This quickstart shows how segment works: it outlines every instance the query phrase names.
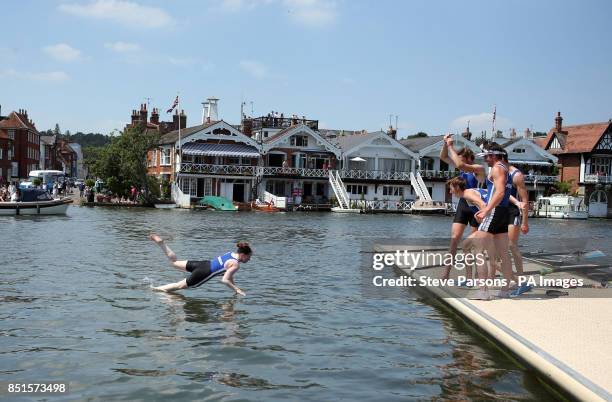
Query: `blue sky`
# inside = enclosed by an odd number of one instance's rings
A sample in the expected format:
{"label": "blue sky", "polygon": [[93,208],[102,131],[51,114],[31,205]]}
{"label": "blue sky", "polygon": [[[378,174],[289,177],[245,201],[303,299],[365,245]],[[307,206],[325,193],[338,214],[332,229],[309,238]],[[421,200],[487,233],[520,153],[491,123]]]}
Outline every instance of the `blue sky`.
{"label": "blue sky", "polygon": [[240,101],[253,102],[255,116],[274,110],[319,120],[323,128],[378,130],[387,126],[390,114],[399,116],[400,137],[422,130],[432,135],[462,130],[469,119],[473,132],[490,129],[493,104],[497,105],[497,128],[547,131],[559,109],[568,125],[612,119],[612,45],[611,2],[604,0],[574,1],[505,1],[217,0],[143,1],[139,0],[51,1],[4,2],[0,46],[0,101],[3,113],[25,107],[40,130],[59,124],[63,130],[107,133],[124,127],[133,109],[150,98],[150,105],[165,110],[180,91],[182,107],[188,115],[188,125],[200,124],[202,100],[210,96],[218,96],[220,117],[229,122],[239,123]]}

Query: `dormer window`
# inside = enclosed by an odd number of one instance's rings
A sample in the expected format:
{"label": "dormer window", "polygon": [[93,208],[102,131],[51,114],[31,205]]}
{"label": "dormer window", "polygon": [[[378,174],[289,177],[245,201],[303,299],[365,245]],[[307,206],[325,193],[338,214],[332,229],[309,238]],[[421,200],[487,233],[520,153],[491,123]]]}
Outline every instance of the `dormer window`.
{"label": "dormer window", "polygon": [[303,147],[307,147],[308,145],[308,136],[298,135],[291,137],[291,144],[292,146]]}

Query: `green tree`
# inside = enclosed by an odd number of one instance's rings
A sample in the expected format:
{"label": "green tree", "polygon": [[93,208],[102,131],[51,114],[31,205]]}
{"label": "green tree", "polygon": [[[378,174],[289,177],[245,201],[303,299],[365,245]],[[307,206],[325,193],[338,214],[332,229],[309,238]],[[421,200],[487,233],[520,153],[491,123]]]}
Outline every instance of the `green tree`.
{"label": "green tree", "polygon": [[573,178],[572,180],[566,181],[562,181],[555,184],[556,189],[558,193],[564,194],[568,194],[570,191],[572,186]]}
{"label": "green tree", "polygon": [[110,144],[100,149],[92,165],[92,173],[107,182],[111,179],[112,188],[120,194],[126,191],[132,185],[144,190],[144,203],[151,204],[159,193],[159,182],[154,189],[147,175],[147,163],[146,158],[148,150],[157,145],[159,135],[146,134],[140,126],[124,131],[121,135],[113,137]]}

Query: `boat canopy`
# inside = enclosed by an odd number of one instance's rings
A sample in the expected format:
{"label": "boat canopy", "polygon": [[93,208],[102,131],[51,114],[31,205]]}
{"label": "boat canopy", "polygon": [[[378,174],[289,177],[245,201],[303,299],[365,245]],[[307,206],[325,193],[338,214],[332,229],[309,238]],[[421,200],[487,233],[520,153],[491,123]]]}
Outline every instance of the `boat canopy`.
{"label": "boat canopy", "polygon": [[256,158],[260,157],[258,150],[252,146],[241,144],[225,144],[203,143],[188,143],[183,146],[182,151],[184,155],[205,156],[226,156],[241,157]]}
{"label": "boat canopy", "polygon": [[552,165],[552,163],[547,161],[536,161],[520,160],[516,160],[512,159],[508,161],[512,164],[520,164],[531,165],[544,166],[548,166]]}
{"label": "boat canopy", "polygon": [[40,189],[21,189],[21,201],[24,202],[49,201],[54,199],[51,196],[47,191]]}

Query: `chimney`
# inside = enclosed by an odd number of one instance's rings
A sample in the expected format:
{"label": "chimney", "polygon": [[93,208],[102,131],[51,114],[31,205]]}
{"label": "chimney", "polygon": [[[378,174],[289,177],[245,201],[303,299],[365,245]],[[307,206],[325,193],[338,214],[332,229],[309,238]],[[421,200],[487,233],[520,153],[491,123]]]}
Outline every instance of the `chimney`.
{"label": "chimney", "polygon": [[209,102],[202,102],[203,107],[201,124],[205,124],[207,121],[209,106]]}
{"label": "chimney", "polygon": [[529,128],[526,128],[524,132],[524,138],[529,139],[532,137],[531,132]]}
{"label": "chimney", "polygon": [[180,128],[182,129],[186,128],[187,117],[184,112],[184,110],[181,110],[180,117]]}
{"label": "chimney", "polygon": [[133,125],[138,121],[139,117],[139,116],[136,110],[134,109],[133,109],[131,117],[131,124]]}
{"label": "chimney", "polygon": [[561,114],[559,110],[555,119],[555,132],[559,132],[558,133],[562,132],[562,123],[563,117],[562,119]]}
{"label": "chimney", "polygon": [[394,139],[396,139],[397,134],[397,130],[392,127],[393,126],[389,126],[387,133],[388,136]]}
{"label": "chimney", "polygon": [[150,122],[157,125],[159,124],[159,112],[157,108],[154,108],[152,112]]}
{"label": "chimney", "polygon": [[217,98],[212,97],[207,99],[208,105],[208,112],[206,117],[209,118],[209,121],[217,121],[219,120],[218,115],[218,103],[219,99]]}
{"label": "chimney", "polygon": [[172,117],[173,118],[172,129],[173,130],[178,130],[179,126],[179,120],[178,109],[175,109],[175,112]]}
{"label": "chimney", "polygon": [[148,113],[146,104],[141,104],[140,115],[140,121],[145,125],[148,120]]}
{"label": "chimney", "polygon": [[248,135],[246,136],[252,137],[252,134],[253,122],[251,118],[246,118],[242,120],[242,130],[243,134]]}
{"label": "chimney", "polygon": [[516,131],[513,127],[511,130],[510,137],[511,139],[515,139],[516,137]]}

